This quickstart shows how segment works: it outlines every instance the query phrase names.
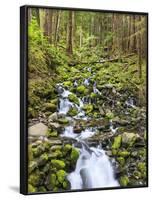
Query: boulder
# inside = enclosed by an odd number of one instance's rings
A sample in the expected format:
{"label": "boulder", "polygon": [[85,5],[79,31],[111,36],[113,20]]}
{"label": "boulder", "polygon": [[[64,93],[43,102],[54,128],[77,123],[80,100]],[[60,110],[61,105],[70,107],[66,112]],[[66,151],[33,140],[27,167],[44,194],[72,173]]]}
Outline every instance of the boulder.
{"label": "boulder", "polygon": [[30,127],[29,126],[28,132],[29,136],[35,136],[33,137],[43,136],[47,136],[48,127],[44,124],[42,123],[38,123],[34,125]]}
{"label": "boulder", "polygon": [[61,125],[59,123],[55,122],[50,122],[49,125],[50,126],[53,128],[57,129],[61,128]]}
{"label": "boulder", "polygon": [[139,137],[138,134],[125,132],[122,134],[122,144],[124,144],[128,146],[132,146],[138,137]]}
{"label": "boulder", "polygon": [[55,112],[48,117],[48,122],[53,122],[58,120],[58,116],[57,112]]}

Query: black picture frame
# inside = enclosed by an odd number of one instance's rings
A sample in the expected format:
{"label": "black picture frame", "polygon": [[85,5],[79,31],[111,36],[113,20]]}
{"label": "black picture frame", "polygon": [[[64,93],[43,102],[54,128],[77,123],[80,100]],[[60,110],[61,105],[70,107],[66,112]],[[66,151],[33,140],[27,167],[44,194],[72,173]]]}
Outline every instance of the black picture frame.
{"label": "black picture frame", "polygon": [[[148,13],[146,12],[121,11],[113,10],[106,10],[81,8],[61,7],[47,6],[29,5],[25,5],[20,7],[20,193],[26,195],[44,194],[53,193],[77,192],[90,191],[104,190],[121,189],[148,187]],[[147,68],[146,86],[147,94],[147,108],[146,112],[147,116],[146,115],[147,139],[147,147],[146,151],[147,155],[147,160],[146,164],[147,172],[147,184],[143,186],[128,187],[119,187],[99,188],[91,189],[73,190],[54,192],[42,192],[28,193],[28,147],[28,128],[27,117],[28,109],[27,111],[28,105],[27,97],[28,89],[28,9],[30,8],[42,8],[47,9],[66,10],[85,11],[110,13],[114,13],[133,14],[142,15],[146,16],[147,20],[147,64],[146,62]]]}

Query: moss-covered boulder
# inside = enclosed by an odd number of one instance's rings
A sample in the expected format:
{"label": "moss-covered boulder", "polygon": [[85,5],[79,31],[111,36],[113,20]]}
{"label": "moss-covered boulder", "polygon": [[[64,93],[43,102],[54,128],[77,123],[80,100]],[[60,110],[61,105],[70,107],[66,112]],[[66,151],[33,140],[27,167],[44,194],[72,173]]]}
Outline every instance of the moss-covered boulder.
{"label": "moss-covered boulder", "polygon": [[51,160],[51,162],[52,166],[57,168],[58,169],[64,169],[66,165],[65,166],[65,162],[61,160],[56,160],[55,159]]}
{"label": "moss-covered boulder", "polygon": [[112,149],[119,149],[121,145],[121,141],[122,141],[121,135],[119,135],[115,137],[112,145]]}
{"label": "moss-covered boulder", "polygon": [[126,176],[121,176],[119,182],[120,182],[120,186],[125,187],[129,184],[129,178]]}
{"label": "moss-covered boulder", "polygon": [[66,171],[65,172],[62,168],[61,170],[57,171],[56,176],[57,174],[57,178],[59,182],[59,183],[63,184],[63,183],[66,179],[67,174]]}
{"label": "moss-covered boulder", "polygon": [[50,183],[52,188],[54,188],[57,184],[57,177],[55,173],[52,173],[50,176]]}
{"label": "moss-covered boulder", "polygon": [[126,157],[130,156],[130,152],[129,152],[125,150],[123,151],[124,150],[118,152],[118,156],[125,157]]}
{"label": "moss-covered boulder", "polygon": [[55,112],[57,109],[57,105],[56,105],[52,103],[46,103],[42,106],[44,106],[44,110],[46,111]]}
{"label": "moss-covered boulder", "polygon": [[125,162],[125,161],[124,157],[117,157],[116,161],[117,160],[119,162],[120,166],[124,166]]}
{"label": "moss-covered boulder", "polygon": [[84,104],[83,110],[87,113],[85,114],[90,114],[93,110],[93,105],[91,104],[87,104],[85,106]]}
{"label": "moss-covered boulder", "polygon": [[135,142],[138,137],[138,135],[134,133],[132,133],[124,132],[122,135],[122,144],[125,146],[132,146]]}
{"label": "moss-covered boulder", "polygon": [[62,118],[58,119],[58,122],[61,124],[65,125],[69,123],[69,120],[66,118]]}
{"label": "moss-covered boulder", "polygon": [[36,187],[35,187],[30,184],[28,184],[28,193],[32,193],[37,192],[37,191]]}
{"label": "moss-covered boulder", "polygon": [[50,137],[57,137],[58,135],[57,131],[53,130],[53,132],[50,128],[47,132],[47,136]]}
{"label": "moss-covered boulder", "polygon": [[71,85],[73,85],[71,81],[66,81],[62,83],[64,84],[63,85],[68,88],[71,87],[73,86]]}
{"label": "moss-covered boulder", "polygon": [[30,173],[36,169],[37,169],[38,165],[36,161],[30,161],[28,167],[28,173]]}
{"label": "moss-covered boulder", "polygon": [[77,92],[80,94],[87,95],[89,91],[88,90],[84,85],[81,85],[77,87]]}
{"label": "moss-covered boulder", "polygon": [[46,153],[42,154],[38,160],[38,164],[39,166],[43,166],[47,163],[48,159],[48,155],[49,154]]}
{"label": "moss-covered boulder", "polygon": [[71,93],[71,95],[70,93],[68,97],[70,101],[78,105],[79,105],[79,100],[77,96],[75,94]]}
{"label": "moss-covered boulder", "polygon": [[78,111],[76,107],[71,107],[68,112],[67,114],[72,117],[73,116],[77,115],[78,113]]}
{"label": "moss-covered boulder", "polygon": [[79,158],[79,152],[76,148],[72,148],[72,150],[70,156],[72,163],[76,163],[78,158]]}
{"label": "moss-covered boulder", "polygon": [[64,155],[67,155],[67,153],[71,152],[72,148],[73,147],[69,144],[67,144],[63,147],[63,151]]}

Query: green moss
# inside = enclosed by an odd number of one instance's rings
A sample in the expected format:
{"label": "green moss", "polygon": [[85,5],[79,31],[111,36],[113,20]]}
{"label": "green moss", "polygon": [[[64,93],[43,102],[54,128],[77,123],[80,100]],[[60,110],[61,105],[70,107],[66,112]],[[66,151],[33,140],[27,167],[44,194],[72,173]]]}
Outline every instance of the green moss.
{"label": "green moss", "polygon": [[126,176],[121,176],[119,182],[120,182],[120,186],[126,187],[129,183],[129,178]]}
{"label": "green moss", "polygon": [[51,160],[51,164],[58,169],[62,169],[65,168],[65,164],[64,161],[60,160]]}
{"label": "green moss", "polygon": [[72,82],[70,81],[66,81],[63,83],[65,87],[71,87],[72,86]]}
{"label": "green moss", "polygon": [[68,124],[69,122],[69,120],[65,118],[62,118],[58,119],[58,122],[62,124]]}
{"label": "green moss", "polygon": [[45,149],[43,145],[39,145],[39,146],[32,148],[32,152],[34,157],[38,157],[39,156],[44,152],[45,152]]}
{"label": "green moss", "polygon": [[37,192],[36,188],[30,184],[28,184],[28,193],[32,193]]}
{"label": "green moss", "polygon": [[62,152],[58,149],[54,152],[52,152],[48,155],[49,159],[50,160],[56,158],[62,158],[63,156]]}
{"label": "green moss", "polygon": [[50,183],[52,187],[55,187],[57,182],[57,178],[56,173],[55,175],[54,173],[50,175]]}
{"label": "green moss", "polygon": [[68,98],[69,98],[70,101],[78,105],[79,105],[79,100],[75,94],[69,94]]}
{"label": "green moss", "polygon": [[66,180],[65,180],[62,185],[63,187],[63,189],[68,189],[69,187],[69,182]]}
{"label": "green moss", "polygon": [[121,166],[124,166],[125,162],[125,159],[122,157],[117,157],[117,160]]}
{"label": "green moss", "polygon": [[124,132],[122,135],[122,144],[124,144],[124,145],[132,147],[135,142],[137,138],[137,134],[133,133]]}
{"label": "green moss", "polygon": [[122,135],[119,135],[115,137],[114,140],[114,141],[112,145],[112,149],[119,149],[121,145],[121,139],[122,141],[121,136]]}
{"label": "green moss", "polygon": [[57,131],[48,130],[47,135],[49,137],[57,137],[58,135]]}
{"label": "green moss", "polygon": [[45,111],[49,111],[54,112],[57,110],[57,106],[55,104],[51,103],[46,103],[42,106],[44,106]]}
{"label": "green moss", "polygon": [[38,189],[38,192],[46,192],[47,191],[45,187],[44,186],[40,186]]}
{"label": "green moss", "polygon": [[45,153],[41,155],[38,161],[38,165],[41,166],[45,165],[47,163],[48,159],[48,155],[49,154]]}
{"label": "green moss", "polygon": [[114,114],[110,111],[109,110],[106,114],[106,118],[109,119],[109,120],[114,118]]}
{"label": "green moss", "polygon": [[93,105],[91,104],[87,104],[83,107],[83,111],[84,109],[87,115],[88,114],[92,112],[93,110]]}
{"label": "green moss", "polygon": [[34,186],[38,186],[40,182],[40,177],[37,173],[33,173],[29,176],[28,181],[28,183]]}
{"label": "green moss", "polygon": [[126,151],[120,151],[119,150],[118,155],[122,157],[126,157],[130,156],[130,152]]}
{"label": "green moss", "polygon": [[62,170],[57,171],[57,178],[59,182],[59,183],[63,184],[63,183],[66,179],[67,174],[64,170],[60,169]]}
{"label": "green moss", "polygon": [[66,144],[63,148],[63,152],[65,155],[69,152],[71,152],[72,148],[73,147],[69,144]]}
{"label": "green moss", "polygon": [[77,87],[77,91],[78,93],[86,95],[88,93],[88,89],[84,86],[82,85]]}
{"label": "green moss", "polygon": [[118,150],[114,149],[112,149],[112,155],[116,156],[118,152]]}
{"label": "green moss", "polygon": [[79,156],[79,151],[76,149],[74,148],[73,147],[70,155],[70,159],[71,157],[72,162],[76,163],[77,160]]}
{"label": "green moss", "polygon": [[138,168],[140,172],[144,173],[146,170],[146,164],[143,162],[139,162],[137,166],[137,168]]}
{"label": "green moss", "polygon": [[71,107],[67,114],[72,117],[73,116],[77,115],[78,113],[78,112],[77,108],[73,107]]}
{"label": "green moss", "polygon": [[30,161],[28,168],[28,172],[30,173],[35,170],[38,166],[36,161]]}

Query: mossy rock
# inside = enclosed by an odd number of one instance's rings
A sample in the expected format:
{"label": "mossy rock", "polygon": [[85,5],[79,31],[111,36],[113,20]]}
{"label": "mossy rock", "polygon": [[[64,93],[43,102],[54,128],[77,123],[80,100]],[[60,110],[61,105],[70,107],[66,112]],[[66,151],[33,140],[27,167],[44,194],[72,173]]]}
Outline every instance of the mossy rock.
{"label": "mossy rock", "polygon": [[73,85],[71,81],[66,81],[62,83],[64,84],[63,85],[68,88],[71,87],[73,86],[71,85]]}
{"label": "mossy rock", "polygon": [[40,186],[39,188],[38,186],[38,192],[46,192],[47,191],[45,187],[44,186]]}
{"label": "mossy rock", "polygon": [[114,140],[113,144],[112,145],[112,149],[119,149],[121,146],[121,139],[122,141],[121,135],[119,135],[115,137]]}
{"label": "mossy rock", "polygon": [[126,176],[121,176],[119,182],[120,182],[120,186],[125,187],[129,184],[129,178]]}
{"label": "mossy rock", "polygon": [[40,175],[36,173],[32,173],[29,177],[28,179],[28,183],[31,185],[35,186],[34,187],[39,185],[40,183]]}
{"label": "mossy rock", "polygon": [[74,94],[69,94],[68,98],[69,98],[70,101],[78,105],[79,105],[79,101],[78,97]]}
{"label": "mossy rock", "polygon": [[63,148],[63,152],[65,155],[70,152],[71,152],[72,148],[73,147],[69,144],[66,144]]}
{"label": "mossy rock", "polygon": [[122,144],[125,146],[131,146],[129,147],[133,146],[133,145],[135,142],[138,136],[136,135],[138,134],[125,132],[122,134]]}
{"label": "mossy rock", "polygon": [[67,189],[65,190],[70,189],[70,183],[66,180],[65,180],[62,185],[63,189]]}
{"label": "mossy rock", "polygon": [[30,161],[28,168],[28,173],[30,173],[35,170],[38,166],[37,162],[35,161]]}
{"label": "mossy rock", "polygon": [[70,156],[72,163],[76,163],[78,158],[79,158],[79,152],[76,148],[72,148],[72,150]]}
{"label": "mossy rock", "polygon": [[143,162],[139,162],[137,166],[138,170],[142,173],[146,172],[146,164]]}
{"label": "mossy rock", "polygon": [[32,148],[32,152],[34,157],[39,157],[44,151],[45,153],[45,148],[41,143],[40,145],[34,148]]}
{"label": "mossy rock", "polygon": [[54,173],[50,175],[50,183],[52,188],[54,188],[56,186],[57,182],[57,178],[56,173],[55,175]]}
{"label": "mossy rock", "polygon": [[57,105],[56,105],[52,103],[46,103],[42,106],[44,106],[44,110],[47,111],[55,112],[57,109]]}
{"label": "mossy rock", "polygon": [[125,157],[126,157],[130,156],[130,152],[126,151],[119,151],[118,154],[118,156]]}
{"label": "mossy rock", "polygon": [[28,184],[28,193],[32,193],[37,192],[37,191],[36,187],[35,187],[30,184]]}
{"label": "mossy rock", "polygon": [[112,150],[112,155],[115,156],[117,155],[118,151],[119,150],[113,149]]}
{"label": "mossy rock", "polygon": [[122,167],[123,165],[124,167],[125,161],[126,160],[122,157],[117,157],[117,159],[116,159]]}
{"label": "mossy rock", "polygon": [[57,131],[53,130],[55,131],[49,130],[47,132],[47,136],[50,137],[57,137],[58,135]]}
{"label": "mossy rock", "polygon": [[38,160],[38,164],[39,166],[43,166],[47,163],[48,159],[48,155],[49,154],[46,153],[42,154]]}
{"label": "mossy rock", "polygon": [[62,118],[58,119],[58,121],[59,123],[64,125],[65,123],[65,125],[69,123],[69,120],[66,118]]}
{"label": "mossy rock", "polygon": [[86,113],[87,114],[91,113],[93,110],[93,105],[91,104],[87,104],[85,105],[84,105],[83,109]]}
{"label": "mossy rock", "polygon": [[114,118],[114,114],[110,111],[107,112],[105,117],[110,120]]}
{"label": "mossy rock", "polygon": [[83,85],[81,85],[77,87],[77,92],[81,94],[87,95],[88,93],[88,89]]}
{"label": "mossy rock", "polygon": [[134,171],[133,174],[134,178],[138,180],[138,179],[142,178],[142,176],[141,172],[137,171]]}
{"label": "mossy rock", "polygon": [[58,169],[64,169],[66,165],[65,165],[64,161],[60,160],[54,160],[56,159],[52,160],[51,161],[51,165],[52,163],[53,167],[56,167]]}
{"label": "mossy rock", "polygon": [[63,183],[66,179],[67,174],[66,171],[65,171],[61,169],[62,170],[57,171],[56,176],[57,174],[57,178],[59,182],[59,183],[63,184]]}
{"label": "mossy rock", "polygon": [[49,160],[58,158],[62,158],[63,156],[63,152],[62,154],[61,150],[58,149],[54,152],[52,152],[48,154],[48,156]]}
{"label": "mossy rock", "polygon": [[73,116],[77,115],[78,113],[78,111],[76,107],[71,107],[68,112],[67,114],[72,117]]}

